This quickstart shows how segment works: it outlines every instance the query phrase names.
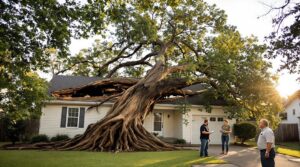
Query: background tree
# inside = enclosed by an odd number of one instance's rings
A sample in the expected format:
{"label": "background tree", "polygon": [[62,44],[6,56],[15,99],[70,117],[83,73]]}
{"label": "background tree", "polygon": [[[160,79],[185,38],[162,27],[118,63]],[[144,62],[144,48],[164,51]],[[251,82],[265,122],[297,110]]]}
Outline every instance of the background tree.
{"label": "background tree", "polygon": [[[170,1],[159,0],[161,1],[136,1],[113,4],[107,3],[105,7],[107,15],[103,18],[107,28],[102,31],[100,40],[94,47],[66,60],[70,61],[65,70],[57,73],[65,72],[69,70],[74,72],[81,71],[87,75],[99,76],[106,78],[97,82],[98,85],[108,84],[118,91],[102,100],[99,105],[112,98],[116,98],[114,105],[103,119],[94,124],[89,125],[84,134],[65,142],[61,142],[54,145],[57,149],[70,150],[121,151],[152,150],[170,150],[174,147],[161,141],[143,128],[143,121],[152,110],[156,102],[164,100],[170,100],[174,97],[190,95],[195,93],[182,89],[187,86],[201,83],[204,89],[200,93],[208,92],[216,98],[220,97],[226,100],[229,105],[237,106],[240,110],[229,110],[232,115],[242,112],[247,112],[257,117],[268,116],[275,121],[281,108],[281,99],[274,87],[274,78],[268,71],[270,64],[264,61],[262,55],[265,50],[265,46],[257,44],[257,40],[253,37],[242,38],[238,31],[233,27],[226,24],[226,16],[223,11],[200,0]],[[137,66],[142,67],[148,72],[138,74],[144,78],[138,79],[118,79],[113,76],[127,76],[123,71]],[[76,96],[96,85],[88,85],[72,90],[62,90],[53,93],[57,96]],[[93,4],[97,7],[97,1]],[[125,85],[126,89],[121,88]]]}
{"label": "background tree", "polygon": [[286,0],[284,5],[278,7],[270,6],[270,10],[266,13],[268,14],[274,11],[278,13],[273,20],[274,27],[276,28],[267,39],[270,41],[270,44],[267,57],[270,58],[282,57],[282,64],[280,70],[286,69],[292,73],[300,73],[299,63],[300,57],[300,2],[290,0]]}
{"label": "background tree", "polygon": [[[13,115],[13,120],[25,116],[23,110],[29,108],[31,113],[35,107],[38,114],[40,103],[45,96],[36,96],[36,92],[28,90],[32,89],[41,94],[46,85],[42,86],[39,84],[46,83],[37,77],[37,75],[33,75],[32,71],[41,70],[47,72],[51,65],[58,65],[52,63],[49,54],[53,54],[53,49],[56,51],[55,55],[58,60],[69,56],[68,48],[71,37],[77,38],[82,37],[88,37],[89,34],[94,34],[103,28],[102,16],[101,16],[103,4],[105,4],[100,2],[94,5],[88,4],[82,5],[72,0],[67,0],[61,3],[54,0],[5,0],[0,2],[0,93],[0,108],[11,115]],[[27,94],[20,94],[25,90]],[[38,86],[36,88],[28,86]]]}
{"label": "background tree", "polygon": [[4,112],[4,116],[0,119],[5,123],[3,129],[7,135],[7,137],[11,140],[14,145],[16,141],[19,141],[25,137],[30,134],[25,134],[25,130],[26,120],[37,119],[40,115],[42,106],[44,101],[48,99],[48,86],[47,82],[39,77],[36,73],[32,73],[28,72],[19,79],[16,79],[5,88],[7,89],[2,89],[0,93],[1,100],[0,103],[1,108]]}
{"label": "background tree", "polygon": [[4,126],[0,129],[4,131],[7,138],[11,141],[14,146],[17,141],[20,141],[21,137],[25,134],[25,127],[26,125],[24,120],[13,120],[8,116],[3,116],[5,117],[1,117],[0,119],[3,123]]}

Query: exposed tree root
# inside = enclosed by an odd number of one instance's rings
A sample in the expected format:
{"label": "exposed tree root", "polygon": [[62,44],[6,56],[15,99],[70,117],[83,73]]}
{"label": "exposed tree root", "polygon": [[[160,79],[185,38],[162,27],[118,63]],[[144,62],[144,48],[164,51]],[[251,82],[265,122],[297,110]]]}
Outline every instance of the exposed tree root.
{"label": "exposed tree root", "polygon": [[[192,93],[188,91],[178,91],[178,89],[186,86],[187,84],[185,80],[182,81],[178,80],[166,79],[168,74],[178,70],[182,70],[183,66],[174,67],[170,68],[166,68],[162,63],[158,63],[150,70],[146,76],[120,94],[120,95],[106,116],[101,120],[94,124],[88,126],[84,134],[81,135],[67,141],[46,144],[46,143],[33,145],[36,147],[47,148],[51,148],[59,150],[80,150],[103,151],[147,151],[170,150],[175,150],[176,148],[172,145],[165,143],[149,132],[143,127],[143,122],[147,115],[152,111],[155,104],[158,101],[166,94],[172,92],[179,94]],[[63,94],[70,93],[72,94],[72,91],[63,91]],[[130,84],[137,82],[134,80],[130,80]],[[112,81],[104,81],[108,83]],[[78,89],[79,92],[82,89]]]}

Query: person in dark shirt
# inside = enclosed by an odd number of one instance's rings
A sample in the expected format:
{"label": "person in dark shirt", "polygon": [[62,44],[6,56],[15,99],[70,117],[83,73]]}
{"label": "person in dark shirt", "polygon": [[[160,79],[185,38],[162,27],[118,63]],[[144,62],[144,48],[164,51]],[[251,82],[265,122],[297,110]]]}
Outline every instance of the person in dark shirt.
{"label": "person in dark shirt", "polygon": [[206,119],[205,118],[204,123],[200,128],[200,138],[201,142],[200,151],[200,157],[205,157],[203,156],[207,157],[208,155],[208,147],[209,135],[213,132],[209,132],[208,124],[208,120]]}

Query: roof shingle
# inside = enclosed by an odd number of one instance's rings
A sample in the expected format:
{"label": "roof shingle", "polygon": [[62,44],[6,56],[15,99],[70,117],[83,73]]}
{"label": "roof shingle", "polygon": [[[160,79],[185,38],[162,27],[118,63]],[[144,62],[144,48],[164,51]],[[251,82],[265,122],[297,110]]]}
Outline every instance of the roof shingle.
{"label": "roof shingle", "polygon": [[[95,77],[75,76],[55,75],[54,75],[50,82],[49,93],[59,90],[63,89],[80,87],[87,84],[102,79],[99,77]],[[169,102],[166,104],[175,104],[181,101],[185,101],[192,105],[205,105],[209,104],[212,105],[221,106],[226,105],[226,104],[225,100],[220,99],[212,100],[207,101],[207,97],[203,94],[198,94],[200,95],[196,95],[190,96],[185,99],[180,100],[175,102]],[[197,84],[184,88],[185,89],[192,90],[193,92],[198,91],[205,89],[205,87],[201,84]]]}

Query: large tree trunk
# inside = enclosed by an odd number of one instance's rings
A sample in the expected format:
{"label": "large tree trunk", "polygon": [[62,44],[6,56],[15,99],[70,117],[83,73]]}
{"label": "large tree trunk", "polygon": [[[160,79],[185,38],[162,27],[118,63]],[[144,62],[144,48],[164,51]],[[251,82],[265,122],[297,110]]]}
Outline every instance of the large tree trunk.
{"label": "large tree trunk", "polygon": [[163,81],[170,71],[162,64],[158,63],[149,71],[147,75],[136,84],[126,90],[123,94],[114,104],[106,116],[101,120],[94,124],[89,125],[84,134],[80,136],[65,142],[59,143],[56,145],[56,149],[67,150],[82,150],[105,151],[145,151],[168,150],[176,149],[173,146],[163,142],[146,130],[143,126],[143,122],[146,117],[152,110],[156,102],[161,96],[166,89],[171,90],[170,85],[164,85]]}

